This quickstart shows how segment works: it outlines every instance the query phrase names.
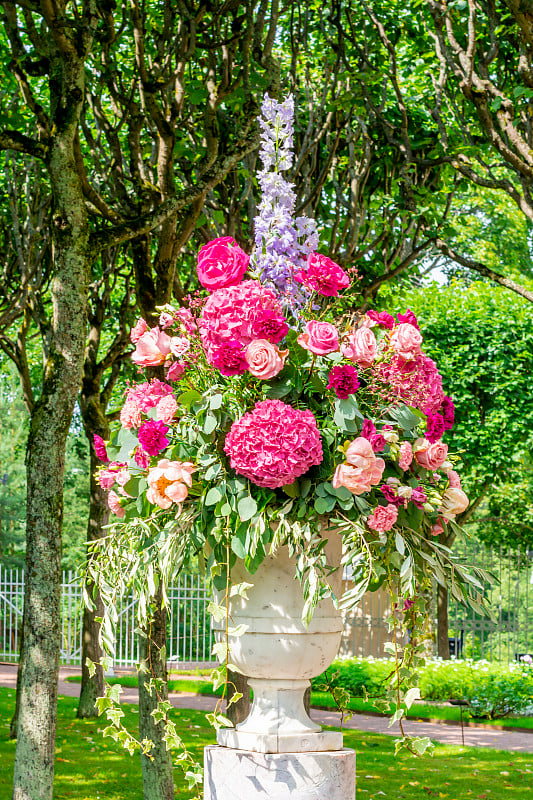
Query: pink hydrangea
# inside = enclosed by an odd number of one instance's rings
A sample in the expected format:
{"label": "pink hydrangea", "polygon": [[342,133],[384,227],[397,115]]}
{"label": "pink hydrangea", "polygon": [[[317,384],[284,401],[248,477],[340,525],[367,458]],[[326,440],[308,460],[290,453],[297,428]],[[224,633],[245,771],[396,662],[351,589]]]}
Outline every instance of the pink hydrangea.
{"label": "pink hydrangea", "polygon": [[172,394],[173,390],[170,385],[154,377],[150,382],[132,385],[127,392],[126,403],[131,402],[135,402],[138,406],[140,410],[144,413],[150,408],[155,407],[164,396]]}
{"label": "pink hydrangea", "polygon": [[386,532],[392,529],[398,518],[398,508],[394,505],[390,504],[386,506],[377,506],[373,514],[368,518],[367,523],[368,527],[378,532]]}
{"label": "pink hydrangea", "polygon": [[257,485],[270,488],[276,488],[293,483],[295,479],[309,470],[311,466],[320,464],[323,459],[322,444],[315,418],[311,411],[295,409],[279,400],[266,400],[256,404],[252,411],[247,413],[233,424],[226,438],[224,449],[230,459],[231,468],[248,478]]}
{"label": "pink hydrangea", "polygon": [[[280,340],[280,331],[284,329],[285,321],[280,303],[273,291],[261,285],[258,281],[248,280],[238,285],[220,289],[212,293],[205,303],[198,324],[202,341],[209,363],[214,364],[215,355],[224,343],[234,339],[245,349],[254,339],[264,338],[275,343]],[[271,336],[267,335],[270,327]]]}
{"label": "pink hydrangea", "polygon": [[418,408],[426,413],[436,413],[442,405],[445,396],[442,387],[442,379],[433,360],[421,353],[410,361],[405,361],[397,354],[393,354],[389,360],[375,363],[372,368],[373,380],[371,388],[386,401],[391,402],[400,401]]}

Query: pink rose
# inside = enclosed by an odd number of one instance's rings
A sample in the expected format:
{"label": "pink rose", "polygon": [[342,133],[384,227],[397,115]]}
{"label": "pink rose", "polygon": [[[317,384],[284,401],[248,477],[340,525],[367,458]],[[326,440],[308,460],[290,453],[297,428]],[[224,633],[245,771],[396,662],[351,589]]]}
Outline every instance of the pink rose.
{"label": "pink rose", "polygon": [[190,340],[186,337],[180,337],[176,336],[171,338],[170,345],[170,352],[178,358],[183,355],[189,350],[191,345]]}
{"label": "pink rose", "polygon": [[110,489],[118,479],[118,477],[127,466],[125,462],[111,462],[108,467],[99,470],[97,479],[100,486],[104,489]]}
{"label": "pink rose", "polygon": [[119,497],[115,491],[111,490],[108,494],[108,506],[112,513],[116,515],[117,517],[122,518],[125,516],[125,509],[121,506]]}
{"label": "pink rose", "polygon": [[460,477],[457,472],[453,470],[449,470],[447,473],[447,477],[449,482],[449,486],[452,488],[456,488],[461,489],[461,481]]}
{"label": "pink rose", "polygon": [[137,322],[130,332],[130,339],[132,343],[136,343],[144,333],[148,330],[148,326],[145,320],[141,317]]}
{"label": "pink rose", "polygon": [[408,361],[412,360],[421,353],[421,346],[423,338],[419,331],[410,323],[402,323],[395,327],[390,337],[390,344],[393,349],[404,361]]}
{"label": "pink rose", "polygon": [[334,325],[330,323],[313,320],[306,323],[304,332],[298,336],[297,340],[299,345],[316,355],[325,355],[337,351],[339,347],[338,333]]}
{"label": "pink rose", "polygon": [[332,482],[335,489],[343,485],[356,495],[360,495],[370,490],[372,485],[376,485],[380,482],[385,466],[384,459],[376,457],[369,441],[362,437],[357,437],[349,446],[346,452],[346,463],[339,465],[336,470]]}
{"label": "pink rose", "polygon": [[238,245],[232,237],[222,237],[211,241],[201,247],[198,255],[197,272],[200,283],[210,291],[239,284],[249,264],[249,257]]}
{"label": "pink rose", "polygon": [[430,531],[431,535],[436,536],[438,536],[444,532],[444,529],[442,521],[440,519],[431,527]]}
{"label": "pink rose", "polygon": [[120,421],[123,428],[137,428],[141,425],[142,419],[141,409],[137,402],[133,401],[126,401],[120,412]]}
{"label": "pink rose", "polygon": [[466,494],[459,488],[449,487],[444,493],[439,511],[442,512],[446,519],[452,518],[466,510],[469,504],[469,500]]}
{"label": "pink rose", "polygon": [[161,399],[157,405],[157,420],[160,420],[166,424],[169,424],[172,420],[178,407],[177,403],[173,395],[167,395]]}
{"label": "pink rose", "polygon": [[404,471],[408,469],[412,462],[413,458],[413,451],[411,443],[406,441],[401,443],[400,448],[399,467]]}
{"label": "pink rose", "polygon": [[162,458],[155,467],[149,470],[147,477],[149,487],[145,495],[149,502],[166,510],[174,503],[178,503],[178,509],[181,510],[181,504],[188,495],[188,489],[192,484],[192,473],[196,470],[191,462],[170,461]]}
{"label": "pink rose", "polygon": [[418,464],[424,468],[433,471],[437,470],[446,460],[448,452],[448,446],[440,441],[431,444],[427,439],[418,438],[415,442],[413,450],[415,459]]}
{"label": "pink rose", "polygon": [[174,320],[173,316],[167,312],[161,312],[159,320],[159,325],[163,330],[169,327],[173,324]]}
{"label": "pink rose", "polygon": [[350,284],[350,279],[347,273],[337,264],[328,257],[317,253],[309,253],[307,261],[307,270],[300,270],[294,274],[295,280],[302,283],[306,286],[325,296],[337,296],[340,290],[347,288]]}
{"label": "pink rose", "polygon": [[269,380],[278,374],[282,369],[289,352],[288,350],[281,351],[276,345],[271,343],[265,339],[255,339],[247,347],[245,353],[245,357],[248,364],[248,370],[253,376],[264,380]]}
{"label": "pink rose", "polygon": [[166,375],[166,379],[170,381],[177,381],[182,377],[185,372],[185,367],[182,363],[178,362],[174,362],[169,367]]}
{"label": "pink rose", "polygon": [[397,520],[398,514],[398,508],[392,504],[385,506],[377,506],[373,514],[368,518],[367,523],[368,527],[378,532],[386,532],[392,529]]}
{"label": "pink rose", "polygon": [[373,331],[364,325],[348,335],[348,341],[343,344],[342,351],[345,357],[355,362],[363,368],[367,368],[371,366],[376,357],[377,351],[377,342]]}
{"label": "pink rose", "polygon": [[158,326],[142,334],[136,343],[136,349],[131,358],[134,363],[140,366],[157,366],[163,363],[170,352],[170,337],[159,329]]}

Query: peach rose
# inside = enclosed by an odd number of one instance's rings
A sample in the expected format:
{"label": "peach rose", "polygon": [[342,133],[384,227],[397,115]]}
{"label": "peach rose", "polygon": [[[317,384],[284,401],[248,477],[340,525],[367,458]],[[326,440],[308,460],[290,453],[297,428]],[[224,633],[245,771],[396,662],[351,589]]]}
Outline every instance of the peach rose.
{"label": "peach rose", "polygon": [[405,361],[413,360],[416,356],[420,354],[423,338],[419,331],[412,325],[408,323],[403,323],[395,327],[390,337],[390,344],[394,351]]}
{"label": "peach rose", "polygon": [[338,333],[334,325],[330,323],[313,320],[306,323],[304,332],[298,336],[297,340],[298,344],[316,355],[324,355],[335,352],[339,349],[339,344]]}
{"label": "peach rose", "polygon": [[159,327],[155,327],[141,335],[136,344],[136,349],[131,357],[133,362],[140,366],[155,366],[163,364],[170,352],[170,344],[171,340],[169,336],[159,329]]}
{"label": "peach rose", "polygon": [[145,320],[141,317],[136,323],[130,332],[130,339],[132,343],[136,343],[144,333],[148,330],[148,326]]}
{"label": "peach rose", "polygon": [[245,357],[248,364],[248,370],[254,376],[263,380],[268,380],[274,377],[282,370],[289,351],[287,350],[282,351],[274,344],[265,339],[254,339],[247,347],[245,353]]}
{"label": "peach rose", "polygon": [[336,470],[332,481],[333,487],[337,488],[342,485],[349,489],[353,494],[359,495],[370,490],[372,485],[377,485],[381,479],[385,466],[384,460],[375,456],[370,442],[366,439],[359,437],[350,444],[346,452],[346,463],[339,465]]}
{"label": "peach rose", "polygon": [[149,502],[167,510],[173,503],[177,503],[180,511],[181,505],[188,495],[188,489],[192,484],[192,474],[195,470],[194,465],[189,462],[171,461],[167,459],[161,459],[155,468],[150,469],[147,476],[149,488],[145,494]]}
{"label": "peach rose", "polygon": [[466,494],[461,489],[453,487],[449,487],[444,493],[442,500],[442,504],[439,509],[447,520],[448,519],[452,518],[466,510],[469,504],[469,500]]}
{"label": "peach rose", "polygon": [[418,438],[415,442],[413,449],[416,462],[422,467],[432,471],[437,470],[446,460],[448,452],[448,446],[440,441],[431,444],[427,439]]}
{"label": "peach rose", "polygon": [[370,367],[376,358],[377,350],[377,340],[372,330],[369,327],[363,326],[349,334],[347,341],[342,348],[343,355],[347,358],[357,363],[360,367],[365,368]]}

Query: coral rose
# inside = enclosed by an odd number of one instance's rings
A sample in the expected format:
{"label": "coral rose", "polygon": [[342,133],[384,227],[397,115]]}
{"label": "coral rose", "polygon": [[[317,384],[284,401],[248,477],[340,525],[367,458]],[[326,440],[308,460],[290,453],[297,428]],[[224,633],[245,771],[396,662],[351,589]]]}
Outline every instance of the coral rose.
{"label": "coral rose", "polygon": [[434,471],[441,467],[446,460],[448,452],[448,446],[440,441],[431,444],[427,439],[418,438],[415,442],[413,449],[415,460],[421,466],[429,470]]}
{"label": "coral rose", "polygon": [[177,503],[180,511],[181,505],[188,495],[188,489],[192,484],[192,474],[195,470],[194,465],[190,462],[171,461],[167,459],[161,459],[155,467],[149,470],[147,480],[149,487],[145,495],[149,502],[167,510],[173,503]]}
{"label": "coral rose", "polygon": [[336,470],[332,482],[335,489],[344,486],[355,495],[360,495],[370,490],[372,485],[376,485],[380,482],[385,466],[384,459],[376,457],[369,441],[362,437],[357,437],[349,446],[346,452],[346,463],[339,465]]}
{"label": "coral rose", "polygon": [[466,494],[461,489],[453,487],[449,487],[444,493],[439,511],[443,514],[446,519],[452,518],[466,510],[469,504],[469,500]]}
{"label": "coral rose", "polygon": [[411,324],[406,322],[400,324],[395,327],[390,337],[390,344],[394,351],[405,361],[409,361],[413,359],[421,353],[421,346],[423,338],[419,331]]}
{"label": "coral rose", "polygon": [[253,376],[264,380],[268,380],[276,376],[283,368],[284,364],[289,352],[288,350],[280,351],[278,347],[265,339],[256,339],[251,342],[246,349],[245,353],[245,357],[248,364],[248,370]]}
{"label": "coral rose", "polygon": [[197,272],[200,283],[207,289],[211,291],[239,284],[249,264],[249,257],[240,247],[232,237],[222,237],[211,241],[201,247],[198,255]]}
{"label": "coral rose", "polygon": [[131,357],[132,361],[139,366],[157,366],[163,364],[170,352],[170,337],[157,327],[155,327],[142,334],[136,343],[136,349]]}
{"label": "coral rose", "polygon": [[378,506],[370,517],[368,518],[367,523],[368,527],[378,532],[386,532],[392,529],[398,518],[398,508],[392,504],[385,506]]}
{"label": "coral rose", "polygon": [[370,328],[363,326],[350,333],[342,348],[343,355],[347,358],[356,362],[361,368],[367,368],[371,366],[375,360],[377,352],[377,343],[376,338],[373,332]]}
{"label": "coral rose", "polygon": [[337,351],[339,347],[338,333],[334,325],[330,323],[313,320],[306,323],[304,332],[298,336],[297,341],[301,346],[316,355],[325,355]]}

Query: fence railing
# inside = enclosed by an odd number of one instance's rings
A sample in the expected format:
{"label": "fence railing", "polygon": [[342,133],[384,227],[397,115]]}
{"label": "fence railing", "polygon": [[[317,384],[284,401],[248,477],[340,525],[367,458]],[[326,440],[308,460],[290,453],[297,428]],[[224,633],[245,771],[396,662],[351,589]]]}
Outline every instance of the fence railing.
{"label": "fence railing", "polygon": [[[481,567],[494,574],[498,580],[488,591],[489,601],[494,612],[495,621],[468,612],[452,599],[449,610],[449,633],[457,656],[512,662],[524,654],[533,654],[533,551],[516,550],[505,553],[499,548],[487,548],[473,541],[453,548],[465,561]],[[169,592],[169,611],[167,645],[168,662],[176,665],[210,662],[213,639],[210,617],[207,610],[209,599],[204,579],[198,575],[183,574]],[[385,643],[390,637],[386,621],[388,602],[384,593],[377,592],[365,595],[358,609],[345,620],[345,630],[340,652],[347,656],[383,656]],[[24,570],[4,569],[0,564],[0,661],[17,662],[20,644],[24,593]],[[82,588],[75,572],[63,572],[61,600],[62,633],[61,664],[80,665],[82,637]],[[115,665],[119,667],[133,667],[138,661],[136,601],[132,595],[119,601]]]}
{"label": "fence railing", "polygon": [[[202,576],[183,574],[169,592],[169,611],[167,645],[167,657],[169,662],[175,665],[210,662],[213,638],[207,607],[209,600]],[[15,663],[18,659],[22,621],[24,590],[24,570],[5,570],[0,564],[0,661]],[[61,592],[61,647],[60,660],[63,665],[81,665],[83,607],[81,583],[75,572],[67,571],[63,573]],[[138,650],[136,610],[136,600],[132,595],[121,599],[117,607],[118,620],[114,662],[116,667],[133,667],[138,661]]]}

